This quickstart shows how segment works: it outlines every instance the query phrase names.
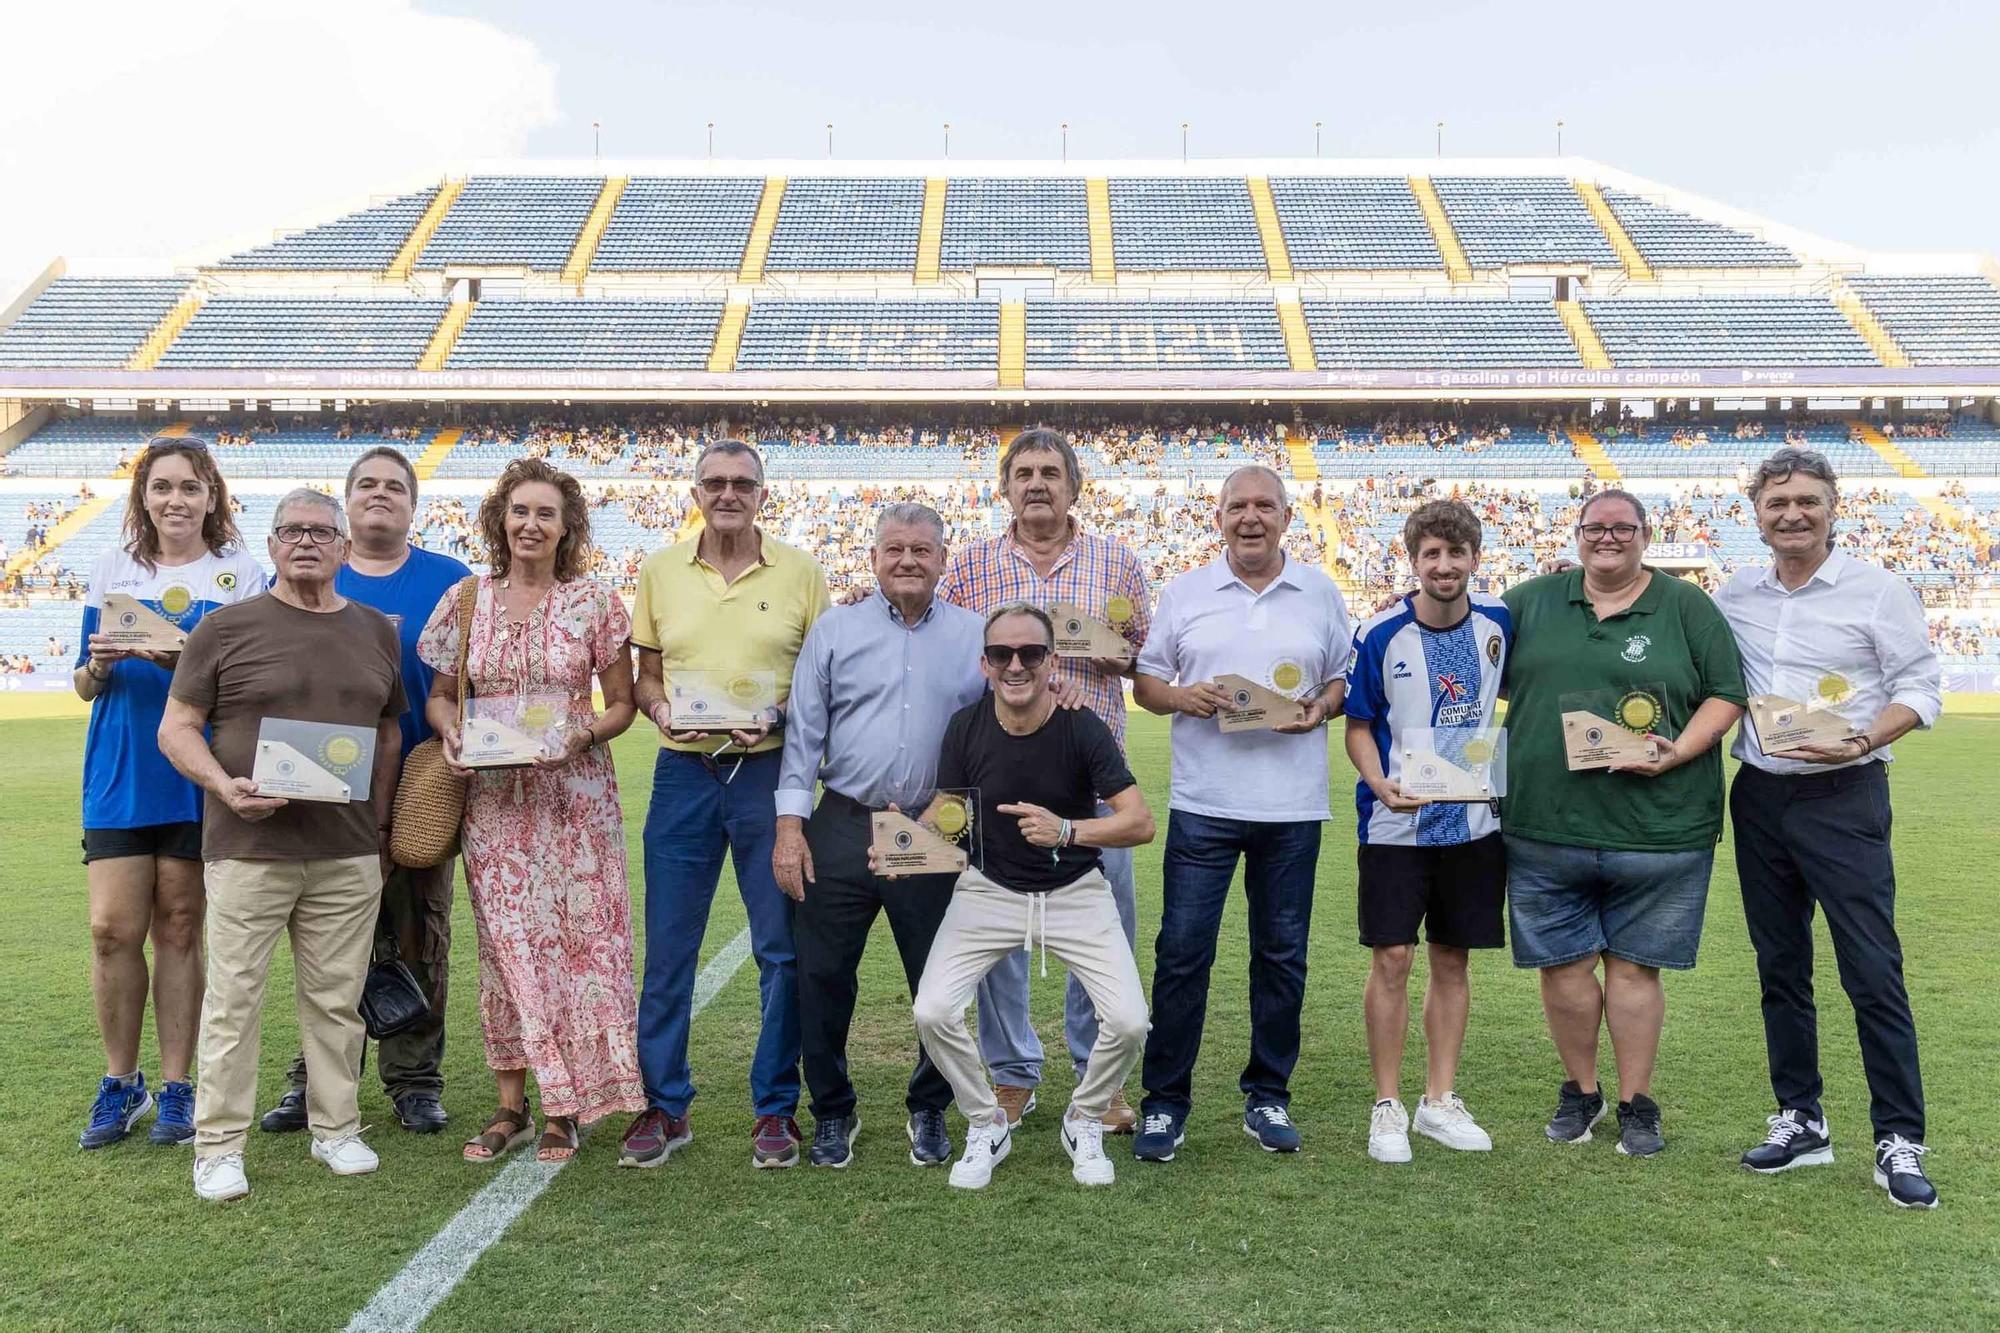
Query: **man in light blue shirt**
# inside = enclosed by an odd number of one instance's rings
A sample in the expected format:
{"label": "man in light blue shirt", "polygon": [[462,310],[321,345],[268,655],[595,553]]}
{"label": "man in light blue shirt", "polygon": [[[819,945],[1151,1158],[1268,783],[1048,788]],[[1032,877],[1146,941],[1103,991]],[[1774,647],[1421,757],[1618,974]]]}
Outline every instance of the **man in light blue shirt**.
{"label": "man in light blue shirt", "polygon": [[[859,1129],[855,1091],[847,1073],[846,1044],[856,999],[858,965],[878,910],[887,912],[913,1000],[954,883],[950,873],[881,879],[867,868],[872,813],[892,807],[921,811],[931,798],[942,737],[951,715],[982,696],[983,618],[934,597],[948,554],[942,518],[926,505],[899,502],[880,511],[871,557],[878,589],[863,601],[830,609],[813,624],[795,664],[775,806],[778,819],[772,865],[780,888],[798,903],[794,925],[804,1069],[816,1127],[809,1158],[815,1166],[846,1167]],[[906,1096],[911,1163],[920,1167],[943,1163],[952,1156],[943,1113],[953,1097],[949,1084],[921,1048]],[[812,805],[815,779],[825,785],[818,807]]]}

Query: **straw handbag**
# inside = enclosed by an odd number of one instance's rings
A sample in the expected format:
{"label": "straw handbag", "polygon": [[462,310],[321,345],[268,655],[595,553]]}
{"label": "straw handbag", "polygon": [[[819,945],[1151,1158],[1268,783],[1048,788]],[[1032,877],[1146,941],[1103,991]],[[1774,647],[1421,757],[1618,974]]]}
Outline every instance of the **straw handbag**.
{"label": "straw handbag", "polygon": [[[391,825],[390,855],[397,864],[412,868],[430,868],[446,863],[458,852],[466,800],[466,779],[449,768],[440,738],[434,736],[415,747],[404,762],[395,795]],[[478,582],[476,575],[462,580],[458,590],[460,642],[457,658],[458,715],[461,726],[465,715],[467,662]]]}

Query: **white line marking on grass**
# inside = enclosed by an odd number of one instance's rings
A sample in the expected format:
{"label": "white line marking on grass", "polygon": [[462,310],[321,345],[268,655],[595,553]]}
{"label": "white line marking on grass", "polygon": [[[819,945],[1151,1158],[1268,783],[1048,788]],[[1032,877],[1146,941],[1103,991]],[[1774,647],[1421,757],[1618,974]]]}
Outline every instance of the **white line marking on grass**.
{"label": "white line marking on grass", "polygon": [[[547,1187],[568,1162],[539,1163],[531,1154],[513,1159],[453,1217],[347,1324],[347,1333],[414,1333],[434,1310],[452,1292],[484,1252],[494,1244]],[[747,927],[725,945],[696,976],[691,1013],[698,1017],[752,954]]]}

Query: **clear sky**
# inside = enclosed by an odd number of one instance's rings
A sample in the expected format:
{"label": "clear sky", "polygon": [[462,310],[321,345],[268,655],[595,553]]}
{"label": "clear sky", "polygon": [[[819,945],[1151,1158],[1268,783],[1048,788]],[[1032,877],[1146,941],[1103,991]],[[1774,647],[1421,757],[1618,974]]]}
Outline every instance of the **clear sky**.
{"label": "clear sky", "polygon": [[1316,119],[1327,156],[1425,156],[1442,118],[1448,155],[1552,154],[1559,117],[1566,149],[1846,242],[1878,248],[2000,251],[2000,3],[1689,0],[1674,4],[1460,3],[1081,3],[1041,0],[919,5],[819,1],[413,0],[97,0],[63,5],[10,5],[2,28],[18,58],[0,81],[0,303],[56,254],[174,256],[202,246],[267,239],[270,231],[475,156],[584,157],[591,151],[591,121],[602,121],[606,157],[700,156],[713,119],[718,157],[823,157],[829,120],[839,157],[936,157],[949,120],[954,158],[1056,157],[1059,122],[1069,121],[1072,157],[1177,157],[1186,120],[1194,156],[1310,155]]}

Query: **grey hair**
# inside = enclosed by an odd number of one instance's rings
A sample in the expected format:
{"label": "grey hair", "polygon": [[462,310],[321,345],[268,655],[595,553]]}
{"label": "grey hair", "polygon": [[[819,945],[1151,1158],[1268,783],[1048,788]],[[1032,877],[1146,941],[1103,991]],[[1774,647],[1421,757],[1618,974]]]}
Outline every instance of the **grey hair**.
{"label": "grey hair", "polygon": [[1766,485],[1789,480],[1793,475],[1802,473],[1824,483],[1837,501],[1839,493],[1837,476],[1829,460],[1820,452],[1785,447],[1761,462],[1749,482],[1747,493],[1754,507]]}
{"label": "grey hair", "polygon": [[875,540],[879,544],[884,527],[893,524],[926,524],[934,530],[941,545],[946,540],[945,522],[935,509],[921,502],[892,502],[879,510],[875,526]]}
{"label": "grey hair", "polygon": [[347,473],[343,491],[343,495],[351,495],[357,476],[364,465],[372,460],[385,459],[397,464],[406,475],[410,497],[414,506],[418,498],[418,480],[411,461],[402,451],[387,445],[379,445],[369,449],[357,457]]}
{"label": "grey hair", "polygon": [[986,616],[985,631],[989,635],[992,627],[997,621],[1010,616],[1025,616],[1036,620],[1042,627],[1046,643],[1053,649],[1055,634],[1052,620],[1046,609],[1025,601],[1011,601],[998,606]]}
{"label": "grey hair", "polygon": [[1281,507],[1290,507],[1289,492],[1283,477],[1273,469],[1261,464],[1248,464],[1237,468],[1226,477],[1218,493],[1218,509],[1226,503],[1231,487],[1239,478],[1247,474],[1262,475],[1272,480],[1277,489]]}
{"label": "grey hair", "polygon": [[731,456],[746,457],[751,460],[756,470],[757,480],[760,486],[764,484],[766,477],[763,458],[759,450],[742,439],[726,438],[711,442],[703,448],[697,458],[694,471],[698,480],[701,474],[702,466],[710,456]]}
{"label": "grey hair", "polygon": [[1034,428],[1023,432],[1010,443],[1000,459],[999,476],[1004,491],[1012,465],[1019,454],[1026,452],[1049,452],[1057,454],[1063,463],[1073,494],[1080,491],[1081,479],[1079,461],[1074,448],[1066,437],[1058,431],[1047,428]]}
{"label": "grey hair", "polygon": [[1642,531],[1651,531],[1646,506],[1638,497],[1621,488],[1607,488],[1597,491],[1585,498],[1579,510],[1577,521],[1578,527],[1583,524],[1591,507],[1596,503],[1607,500],[1621,500],[1631,505],[1636,515]]}
{"label": "grey hair", "polygon": [[339,499],[310,487],[301,486],[291,490],[282,497],[273,511],[272,532],[276,531],[287,508],[294,505],[307,505],[330,512],[334,520],[333,526],[345,537],[347,530],[345,513]]}

